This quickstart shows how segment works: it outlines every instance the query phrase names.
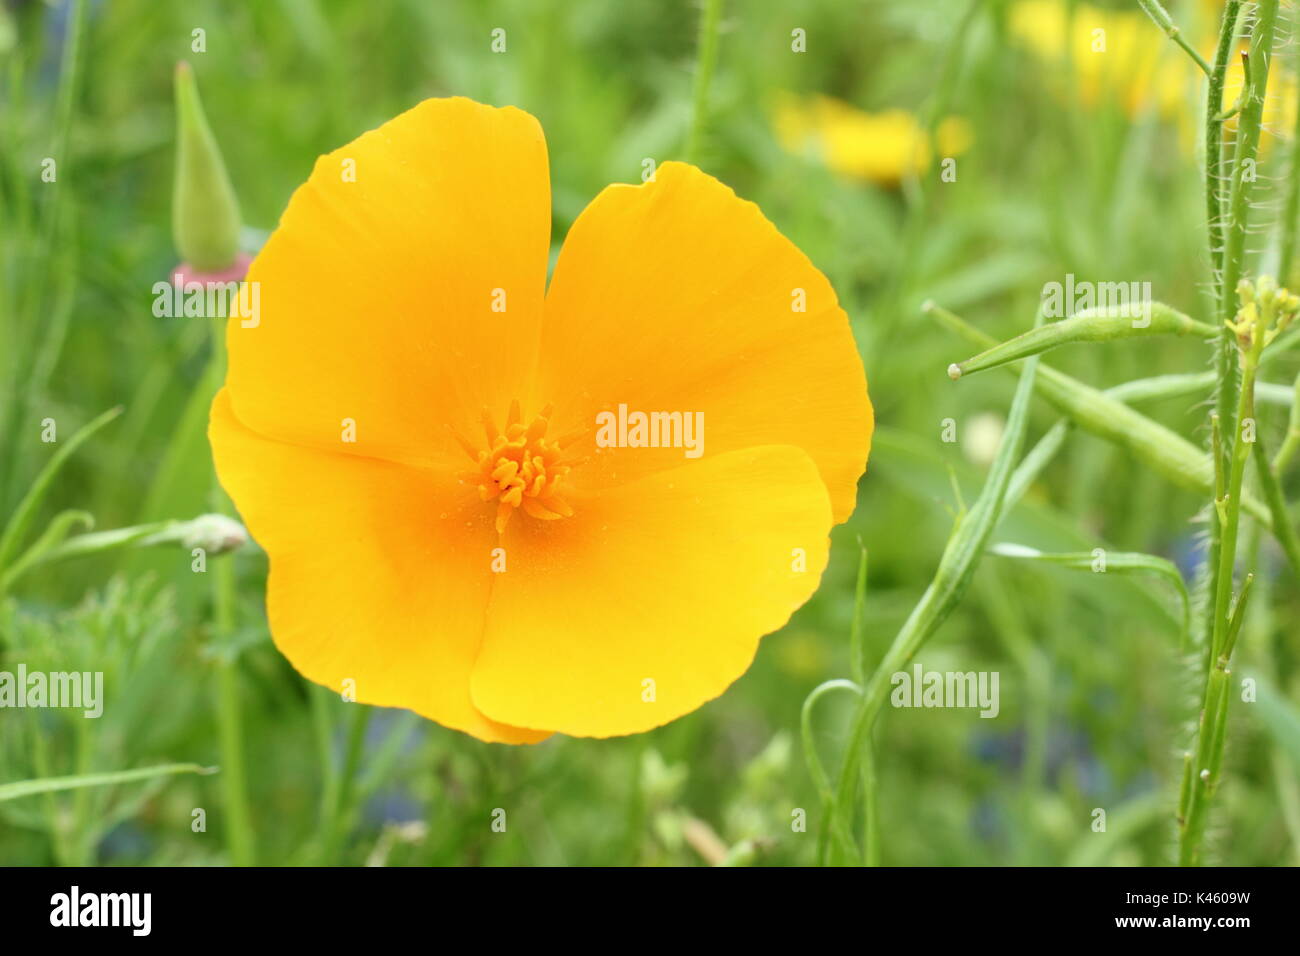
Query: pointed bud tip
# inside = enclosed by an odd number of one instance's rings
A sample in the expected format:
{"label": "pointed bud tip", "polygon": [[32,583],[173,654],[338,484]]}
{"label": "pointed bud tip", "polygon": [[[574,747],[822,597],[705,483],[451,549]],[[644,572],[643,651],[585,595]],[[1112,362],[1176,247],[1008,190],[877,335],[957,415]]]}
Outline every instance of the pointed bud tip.
{"label": "pointed bud tip", "polygon": [[199,272],[214,272],[226,270],[236,263],[239,252],[240,215],[238,201],[229,179],[217,140],[207,121],[193,70],[186,61],[179,61],[175,73],[177,128],[176,170],[173,191],[173,237],[179,256]]}

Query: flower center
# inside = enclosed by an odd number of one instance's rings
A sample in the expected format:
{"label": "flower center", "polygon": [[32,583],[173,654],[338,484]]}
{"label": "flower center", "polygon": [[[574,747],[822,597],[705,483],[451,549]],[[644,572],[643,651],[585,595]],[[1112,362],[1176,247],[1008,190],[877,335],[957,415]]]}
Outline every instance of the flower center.
{"label": "flower center", "polygon": [[488,448],[479,450],[453,429],[453,433],[476,466],[461,473],[462,479],[475,483],[483,502],[497,500],[496,531],[502,533],[514,512],[520,508],[531,517],[541,520],[552,520],[573,515],[573,510],[558,494],[558,486],[576,461],[562,459],[563,449],[579,435],[556,439],[546,438],[552,406],[548,405],[527,424],[523,424],[519,401],[512,402],[504,430],[498,430],[486,409],[482,417]]}

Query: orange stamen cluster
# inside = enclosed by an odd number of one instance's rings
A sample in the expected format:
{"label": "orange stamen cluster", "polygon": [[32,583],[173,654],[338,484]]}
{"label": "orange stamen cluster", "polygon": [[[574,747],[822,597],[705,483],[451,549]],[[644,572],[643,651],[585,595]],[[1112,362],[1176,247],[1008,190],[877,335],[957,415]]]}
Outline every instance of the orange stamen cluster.
{"label": "orange stamen cluster", "polygon": [[548,404],[528,425],[523,425],[519,401],[512,403],[504,431],[499,432],[486,409],[483,414],[483,422],[488,444],[487,450],[478,450],[452,429],[454,435],[477,466],[461,474],[464,479],[476,483],[483,502],[497,500],[496,530],[502,534],[515,510],[520,508],[531,517],[546,521],[573,515],[573,509],[557,495],[557,486],[575,462],[561,458],[563,448],[570,443],[567,439],[549,440],[545,437],[552,409]]}

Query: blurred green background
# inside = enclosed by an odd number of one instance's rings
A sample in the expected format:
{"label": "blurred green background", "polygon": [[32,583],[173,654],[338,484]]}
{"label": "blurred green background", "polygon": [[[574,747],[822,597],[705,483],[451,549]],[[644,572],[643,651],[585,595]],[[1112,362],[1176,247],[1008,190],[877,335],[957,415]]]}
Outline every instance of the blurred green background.
{"label": "blurred green background", "polygon": [[[104,670],[112,704],[97,722],[58,711],[0,711],[0,782],[185,762],[220,764],[213,670],[235,654],[258,863],[590,864],[811,863],[819,809],[799,743],[800,705],[814,685],[846,674],[859,538],[871,555],[864,635],[874,664],[929,581],[960,504],[978,494],[1015,380],[995,371],[953,384],[944,369],[973,351],[919,311],[930,297],[1002,339],[1028,328],[1045,281],[1152,281],[1155,297],[1208,319],[1203,190],[1196,141],[1202,95],[1180,52],[1129,2],[1086,7],[1059,2],[726,0],[698,163],[752,201],[828,275],[852,319],[879,424],[856,515],[835,532],[835,550],[820,592],[784,630],[764,640],[753,668],[722,698],[654,733],[609,742],[556,738],[534,748],[492,747],[397,711],[376,711],[360,730],[335,695],[305,684],[271,645],[264,619],[265,558],[253,545],[230,557],[238,580],[237,632],[216,646],[207,585],[184,551],[119,551],[42,568],[0,598],[0,668]],[[2,0],[0,55],[0,516],[11,513],[51,453],[39,423],[54,417],[62,437],[119,403],[126,411],[71,456],[44,503],[37,528],[62,509],[86,509],[100,530],[210,511],[205,372],[211,331],[203,321],[155,318],[151,289],[176,263],[170,227],[176,61],[190,60],[241,203],[250,251],[271,228],[316,158],[429,96],[460,95],[533,112],[547,132],[553,188],[555,253],[577,213],[607,182],[639,182],[643,158],[681,158],[690,124],[699,7],[677,0],[432,2],[428,0],[86,3],[80,44],[69,49],[72,3]],[[960,609],[919,657],[928,670],[999,671],[1002,713],[988,721],[969,710],[886,710],[876,733],[884,864],[1170,863],[1175,792],[1198,693],[1160,582],[1046,570],[989,557]],[[1262,586],[1238,664],[1288,691],[1268,705],[1235,705],[1210,857],[1237,865],[1297,862],[1297,593],[1272,543],[1261,544]],[[179,776],[0,802],[0,863],[211,864],[229,862],[220,774]],[[1199,500],[1098,439],[1077,433],[994,536],[1049,550],[1128,549],[1173,557],[1190,577],[1198,560]],[[1209,350],[1194,341],[1154,340],[1060,351],[1049,362],[1093,385],[1208,368]],[[915,138],[954,116],[962,128],[954,182],[915,158]],[[1198,442],[1205,438],[1203,405],[1185,398],[1143,409]],[[837,761],[846,737],[846,704],[829,697],[815,717],[821,753]],[[1114,39],[1106,60],[1081,62],[1065,38],[1102,16]],[[1214,35],[1216,4],[1170,4],[1190,36]],[[834,141],[889,167],[891,154],[908,158],[893,176],[834,161]],[[343,799],[332,782],[352,751],[360,757],[355,789]],[[1269,381],[1290,383],[1298,366],[1292,355],[1268,371]],[[1030,440],[1056,421],[1049,407],[1035,403]],[[1279,407],[1262,424],[1275,443],[1287,416]],[[43,158],[57,158],[57,183],[41,181]],[[507,52],[490,51],[492,29],[506,29]],[[1110,817],[1105,835],[1090,829],[1096,807]],[[508,811],[507,832],[490,828],[496,807]],[[807,810],[807,833],[791,829],[795,808]],[[207,830],[192,830],[193,808],[207,809]],[[192,51],[193,29],[205,30],[205,52]],[[847,105],[830,115],[818,96]],[[959,440],[940,439],[950,417]]]}

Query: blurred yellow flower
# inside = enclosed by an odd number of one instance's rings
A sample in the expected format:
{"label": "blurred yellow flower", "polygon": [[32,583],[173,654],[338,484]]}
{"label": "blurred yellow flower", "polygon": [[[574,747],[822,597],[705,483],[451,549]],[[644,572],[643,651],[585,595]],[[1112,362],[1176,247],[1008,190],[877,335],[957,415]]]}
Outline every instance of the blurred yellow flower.
{"label": "blurred yellow flower", "polygon": [[[776,133],[783,147],[793,153],[816,155],[833,171],[846,176],[890,186],[896,185],[906,176],[920,173],[930,165],[930,151],[921,125],[913,114],[898,108],[876,113],[865,112],[845,102],[823,95],[802,97],[787,93],[779,102],[774,116]],[[940,153],[945,157],[958,155],[968,149],[973,139],[969,124],[957,117],[949,117],[940,123],[936,136]]]}
{"label": "blurred yellow flower", "polygon": [[[1204,103],[1204,77],[1196,65],[1165,38],[1157,26],[1139,10],[1112,10],[1079,3],[1072,14],[1064,0],[1025,0],[1012,8],[1009,25],[1014,38],[1044,61],[1054,65],[1070,62],[1083,102],[1091,106],[1109,102],[1119,106],[1130,117],[1150,110],[1177,123],[1189,147],[1194,141]],[[1260,140],[1263,151],[1276,136],[1289,136],[1293,129],[1300,92],[1295,72],[1278,57],[1270,70],[1263,121],[1268,134]],[[1186,10],[1188,21],[1178,23],[1188,35],[1200,37],[1194,42],[1207,62],[1213,62],[1223,7],[1222,0],[1205,0],[1200,11]],[[1245,42],[1229,61],[1223,97],[1224,109],[1231,109],[1242,91],[1244,71],[1240,53],[1247,49]],[[1229,143],[1236,128],[1235,115],[1224,123]]]}
{"label": "blurred yellow flower", "polygon": [[1013,6],[1008,24],[1013,37],[1041,59],[1054,65],[1070,61],[1083,103],[1090,105],[1113,102],[1131,116],[1153,108],[1163,116],[1177,116],[1186,112],[1194,97],[1197,68],[1164,38],[1157,27],[1140,10],[1118,11],[1078,3],[1072,11],[1062,0],[1028,0]]}

